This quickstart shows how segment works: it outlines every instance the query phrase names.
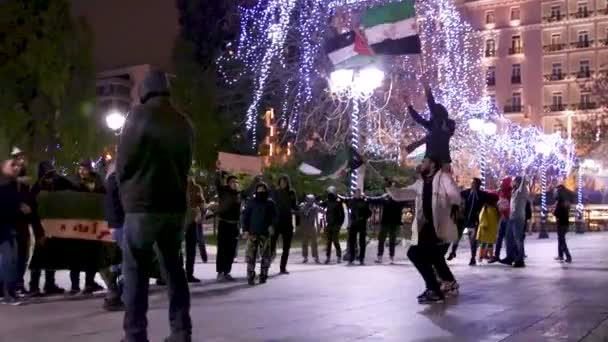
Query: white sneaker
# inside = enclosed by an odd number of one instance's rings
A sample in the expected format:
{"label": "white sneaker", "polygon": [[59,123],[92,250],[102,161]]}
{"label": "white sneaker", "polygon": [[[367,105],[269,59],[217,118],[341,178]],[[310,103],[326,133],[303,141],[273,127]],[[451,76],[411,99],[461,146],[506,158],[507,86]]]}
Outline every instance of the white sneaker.
{"label": "white sneaker", "polygon": [[376,260],[375,261],[376,264],[382,264],[383,261],[381,256],[378,256]]}
{"label": "white sneaker", "polygon": [[445,296],[457,296],[459,293],[459,284],[455,281],[449,282],[445,282],[444,280],[441,285],[441,289]]}
{"label": "white sneaker", "polygon": [[395,261],[394,262],[394,257],[390,257],[390,264],[393,265],[394,265]]}

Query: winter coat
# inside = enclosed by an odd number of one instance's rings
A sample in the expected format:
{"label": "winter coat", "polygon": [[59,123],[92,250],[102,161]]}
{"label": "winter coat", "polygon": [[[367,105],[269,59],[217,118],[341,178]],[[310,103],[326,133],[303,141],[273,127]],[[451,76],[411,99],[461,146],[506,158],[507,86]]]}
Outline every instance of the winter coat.
{"label": "winter coat", "polygon": [[241,193],[232,189],[227,185],[222,185],[223,172],[218,171],[216,178],[216,187],[218,194],[218,198],[219,204],[217,212],[219,219],[237,224],[241,215]]}
{"label": "winter coat", "polygon": [[23,203],[21,194],[19,193],[16,180],[5,177],[0,175],[0,243],[14,238],[16,231],[16,226],[21,213],[20,206]]}
{"label": "winter coat", "polygon": [[381,222],[382,226],[389,227],[394,227],[402,225],[402,214],[405,203],[395,201],[389,197],[384,200]]}
{"label": "winter coat", "polygon": [[316,234],[317,230],[318,220],[318,216],[320,208],[317,204],[313,203],[302,203],[299,209],[300,223],[299,227],[300,231],[303,235],[312,235]]}
{"label": "winter coat", "polygon": [[243,216],[243,231],[255,235],[270,236],[272,234],[270,227],[276,227],[278,215],[277,209],[275,204],[272,200],[266,199],[263,200],[255,198],[248,202],[248,203]]}
{"label": "winter coat", "polygon": [[195,183],[189,182],[188,187],[188,200],[189,206],[188,206],[186,222],[189,223],[195,222],[199,223],[202,222],[204,213],[204,199],[202,190],[201,186]]}
{"label": "winter coat", "polygon": [[109,227],[115,229],[123,227],[124,223],[125,215],[120,198],[120,196],[116,174],[117,173],[113,172],[108,175],[106,182],[106,192],[104,196],[104,208],[105,218]]}
{"label": "winter coat", "polygon": [[482,209],[480,214],[479,223],[477,234],[477,240],[483,243],[494,244],[496,241],[498,229],[500,218],[500,213],[498,207],[493,205],[487,204]]}
{"label": "winter coat", "polygon": [[560,227],[568,227],[570,224],[569,218],[570,216],[570,205],[568,201],[561,199],[559,199],[555,206],[554,215],[556,219],[557,226]]}
{"label": "winter coat", "polygon": [[92,172],[90,176],[86,180],[79,177],[76,178],[73,183],[76,184],[76,191],[82,192],[105,193],[105,188],[104,184],[103,179],[98,173]]}
{"label": "winter coat", "polygon": [[185,214],[188,205],[186,195],[189,171],[192,165],[193,137],[193,127],[187,118],[173,107],[169,99],[168,84],[165,74],[153,71],[148,73],[141,86],[139,92],[142,104],[134,108],[127,118],[121,134],[116,163],[116,168],[122,203],[126,213],[152,213]]}
{"label": "winter coat", "polygon": [[488,197],[488,193],[482,190],[474,191],[472,189],[468,189],[461,192],[461,196],[464,203],[464,211],[465,227],[477,227],[479,223],[479,217],[482,207],[487,203]]}
{"label": "winter coat", "polygon": [[512,177],[508,177],[503,179],[500,186],[498,206],[502,219],[508,219],[510,214],[510,203],[512,192]]}
{"label": "winter coat", "polygon": [[[436,234],[439,239],[445,243],[457,240],[458,236],[457,226],[452,214],[453,206],[459,206],[462,200],[459,189],[450,174],[439,170],[433,177],[432,186],[433,191],[432,196],[432,201],[433,221]],[[423,195],[424,179],[418,179],[415,183],[405,188],[388,188],[387,192],[395,201],[410,201],[415,199],[415,212],[414,219],[412,223],[412,244],[417,246],[418,242],[419,232],[422,228],[422,222],[419,223],[419,214],[423,212]]]}
{"label": "winter coat", "polygon": [[326,211],[326,218],[327,228],[334,228],[340,229],[344,223],[345,217],[344,208],[342,200],[333,196],[329,196],[326,202],[322,204]]}
{"label": "winter coat", "polygon": [[511,212],[509,218],[512,219],[516,219],[524,221],[526,218],[526,206],[528,202],[529,190],[528,192],[527,181],[525,177],[523,177],[520,186],[516,189],[514,189],[512,195],[510,205]]}
{"label": "winter coat", "polygon": [[[455,131],[456,125],[454,120],[448,118],[448,114],[444,107],[436,103],[431,91],[427,95],[427,103],[431,114],[429,120],[424,119],[412,106],[408,106],[408,111],[413,120],[422,126],[427,129],[428,133],[425,139],[426,147],[425,157],[441,162],[442,164],[451,163],[450,150],[450,140]],[[441,111],[445,113],[438,113]]]}
{"label": "winter coat", "polygon": [[367,200],[363,198],[353,198],[348,202],[348,206],[350,210],[350,227],[358,227],[365,226],[372,213],[369,207],[369,204]]}
{"label": "winter coat", "polygon": [[288,189],[278,189],[272,192],[272,198],[277,208],[278,214],[278,229],[293,227],[293,215],[298,209],[296,194],[294,190]]}

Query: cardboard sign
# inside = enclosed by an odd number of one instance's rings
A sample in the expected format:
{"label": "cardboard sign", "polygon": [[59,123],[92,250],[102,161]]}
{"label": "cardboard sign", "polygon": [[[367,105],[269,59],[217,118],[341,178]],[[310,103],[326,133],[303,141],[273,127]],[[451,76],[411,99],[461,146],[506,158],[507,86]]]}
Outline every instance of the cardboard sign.
{"label": "cardboard sign", "polygon": [[110,230],[106,222],[98,220],[72,219],[45,219],[41,221],[46,236],[50,238],[75,239],[105,242],[112,242]]}
{"label": "cardboard sign", "polygon": [[261,174],[263,169],[263,163],[262,158],[254,156],[249,156],[227,153],[223,152],[219,152],[218,159],[221,165],[221,169],[228,172],[238,174],[246,174],[255,176]]}

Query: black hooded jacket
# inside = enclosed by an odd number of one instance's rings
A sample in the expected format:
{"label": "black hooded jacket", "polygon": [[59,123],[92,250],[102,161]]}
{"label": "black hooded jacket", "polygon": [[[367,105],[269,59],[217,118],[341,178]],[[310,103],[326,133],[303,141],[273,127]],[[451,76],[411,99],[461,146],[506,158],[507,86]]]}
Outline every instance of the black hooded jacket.
{"label": "black hooded jacket", "polygon": [[328,228],[341,228],[344,222],[345,218],[343,203],[336,195],[329,193],[328,197],[326,202],[322,203],[322,205],[326,210],[326,220]]}
{"label": "black hooded jacket", "polygon": [[7,177],[0,175],[0,243],[13,238],[16,233],[16,226],[21,213],[19,209],[21,203],[23,203],[22,198],[18,190],[16,180],[7,178]]}
{"label": "black hooded jacket", "polygon": [[297,199],[295,191],[291,189],[290,179],[286,176],[282,176],[279,180],[279,184],[284,179],[287,183],[287,188],[283,189],[279,188],[274,191],[272,196],[277,208],[278,216],[278,228],[289,227],[293,227],[292,218],[292,214],[298,210]]}
{"label": "black hooded jacket", "polygon": [[216,177],[216,187],[218,195],[219,204],[218,213],[220,220],[227,221],[233,223],[238,223],[241,213],[241,192],[231,189],[228,185],[224,185],[222,181],[224,174],[222,171],[218,171]]}

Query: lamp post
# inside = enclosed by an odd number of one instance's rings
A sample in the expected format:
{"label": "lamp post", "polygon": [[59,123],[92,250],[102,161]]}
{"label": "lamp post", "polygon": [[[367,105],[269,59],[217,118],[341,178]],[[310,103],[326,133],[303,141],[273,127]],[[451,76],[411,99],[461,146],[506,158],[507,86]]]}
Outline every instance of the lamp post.
{"label": "lamp post", "polygon": [[[373,94],[374,90],[382,85],[384,78],[384,72],[373,66],[369,66],[359,70],[345,69],[340,69],[331,73],[329,81],[330,88],[332,93],[344,96],[353,100],[353,104],[351,114],[351,146],[355,151],[360,151],[360,104],[368,99]],[[351,193],[358,188],[363,188],[360,185],[360,173],[358,169],[351,171],[350,184]]]}
{"label": "lamp post", "polygon": [[539,235],[539,239],[545,239],[549,237],[546,224],[547,222],[547,217],[548,213],[546,191],[547,193],[547,186],[546,163],[547,159],[551,153],[551,148],[545,141],[539,141],[535,147],[537,153],[541,155],[541,165],[540,169],[541,179],[541,223]]}
{"label": "lamp post", "polygon": [[488,143],[489,137],[495,134],[497,130],[497,126],[494,122],[488,121],[484,121],[483,119],[473,118],[468,121],[470,129],[480,135],[482,139],[481,147],[480,152],[480,165],[481,185],[481,189],[484,190],[486,189],[487,177],[487,165]]}

